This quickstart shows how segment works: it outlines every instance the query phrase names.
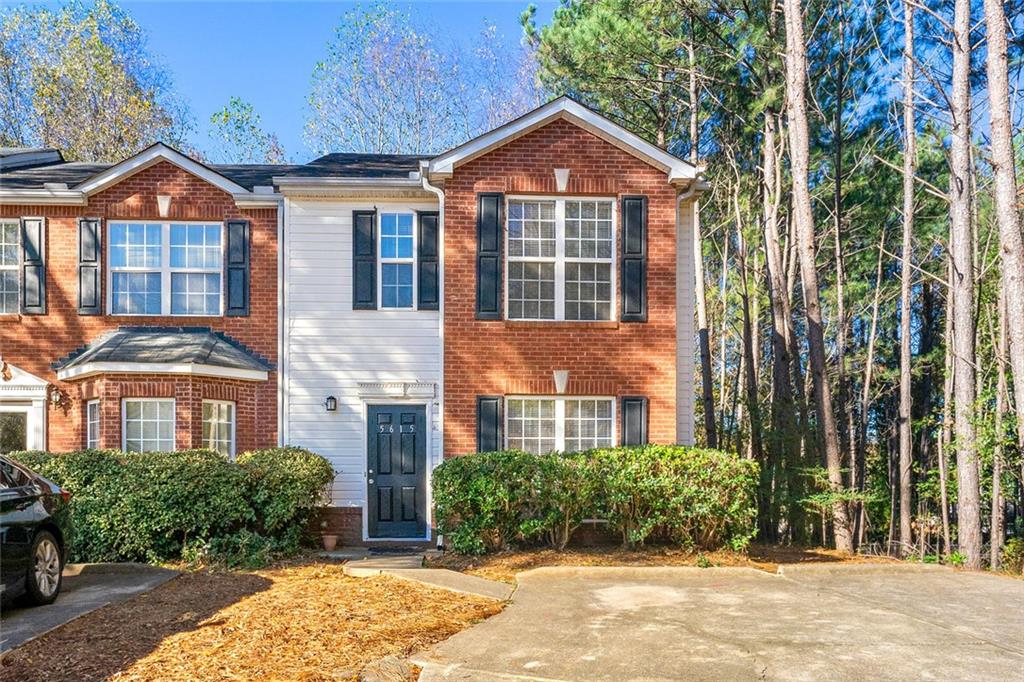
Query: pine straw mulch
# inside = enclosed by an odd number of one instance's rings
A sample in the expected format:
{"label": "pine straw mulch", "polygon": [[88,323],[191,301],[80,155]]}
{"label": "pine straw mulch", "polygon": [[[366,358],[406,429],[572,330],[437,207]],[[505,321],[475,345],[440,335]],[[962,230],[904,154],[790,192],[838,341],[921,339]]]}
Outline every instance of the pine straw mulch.
{"label": "pine straw mulch", "polygon": [[807,563],[874,563],[895,561],[887,558],[843,554],[831,549],[775,546],[771,545],[752,545],[747,554],[728,551],[701,552],[665,547],[651,547],[633,550],[610,546],[584,547],[571,547],[561,551],[546,548],[509,550],[477,557],[449,553],[428,559],[428,567],[445,568],[515,585],[517,573],[535,568],[550,566],[703,566],[748,567],[775,573],[780,564]]}
{"label": "pine straw mulch", "polygon": [[388,655],[407,656],[500,611],[503,606],[493,601],[432,588],[384,576],[366,579],[344,577],[341,564],[309,563],[252,572],[188,572],[148,593],[123,603],[102,608],[9,653],[2,661],[0,679],[22,682],[65,680],[84,682],[91,680],[192,682],[222,680],[300,680],[304,682],[354,679],[366,664]]}

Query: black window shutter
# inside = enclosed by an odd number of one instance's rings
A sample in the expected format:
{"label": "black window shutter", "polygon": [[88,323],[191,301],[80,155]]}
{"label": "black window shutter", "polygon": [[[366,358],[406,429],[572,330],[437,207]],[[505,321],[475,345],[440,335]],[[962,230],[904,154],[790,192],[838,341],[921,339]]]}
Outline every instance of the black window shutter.
{"label": "black window shutter", "polygon": [[626,196],[622,200],[621,301],[621,322],[647,322],[647,224],[648,204],[646,196]]}
{"label": "black window shutter", "polygon": [[21,310],[23,314],[37,315],[46,314],[45,239],[45,218],[23,218],[21,221],[22,269],[21,283],[22,287]]}
{"label": "black window shutter", "polygon": [[353,224],[353,309],[373,310],[377,308],[376,219],[376,211],[354,211],[352,220]]}
{"label": "black window shutter", "polygon": [[102,313],[101,296],[101,249],[100,218],[80,218],[78,222],[78,314],[83,315],[98,315]]}
{"label": "black window shutter", "polygon": [[648,419],[647,398],[634,396],[621,398],[621,445],[641,445],[648,443],[647,425]]}
{"label": "black window shutter", "polygon": [[498,396],[478,396],[477,401],[477,452],[490,452],[503,449],[502,426],[502,398]]}
{"label": "black window shutter", "polygon": [[439,212],[419,212],[418,217],[419,228],[418,241],[418,257],[417,261],[418,275],[417,287],[418,291],[418,310],[439,310]]}
{"label": "black window shutter", "polygon": [[504,220],[504,195],[500,193],[482,193],[478,195],[477,226],[477,287],[476,318],[483,320],[500,320],[502,315],[502,232]]}
{"label": "black window shutter", "polygon": [[233,220],[227,222],[226,273],[226,301],[225,316],[248,316],[250,307],[250,243],[251,237],[250,222],[243,220]]}

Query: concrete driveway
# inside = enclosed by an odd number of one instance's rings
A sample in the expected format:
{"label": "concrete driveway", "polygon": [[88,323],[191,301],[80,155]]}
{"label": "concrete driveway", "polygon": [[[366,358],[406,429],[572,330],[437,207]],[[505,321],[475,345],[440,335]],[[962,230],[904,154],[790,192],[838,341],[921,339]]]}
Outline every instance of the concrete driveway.
{"label": "concrete driveway", "polygon": [[782,576],[745,568],[544,568],[521,574],[513,601],[504,612],[413,658],[424,669],[420,680],[798,680],[1024,680],[1024,581],[935,567],[849,564],[786,567]]}
{"label": "concrete driveway", "polygon": [[139,594],[149,591],[177,575],[176,571],[140,564],[72,564],[65,567],[61,592],[56,601],[51,605],[36,607],[5,606],[0,616],[0,655],[76,618],[108,604],[121,602]]}

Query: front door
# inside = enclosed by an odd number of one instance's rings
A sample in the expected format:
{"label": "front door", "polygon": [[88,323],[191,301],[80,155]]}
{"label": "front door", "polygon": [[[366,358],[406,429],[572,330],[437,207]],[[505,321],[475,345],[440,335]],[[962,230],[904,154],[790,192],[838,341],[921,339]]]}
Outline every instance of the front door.
{"label": "front door", "polygon": [[368,516],[368,532],[370,538],[423,538],[426,534],[426,407],[421,405],[372,405],[368,407],[367,482]]}

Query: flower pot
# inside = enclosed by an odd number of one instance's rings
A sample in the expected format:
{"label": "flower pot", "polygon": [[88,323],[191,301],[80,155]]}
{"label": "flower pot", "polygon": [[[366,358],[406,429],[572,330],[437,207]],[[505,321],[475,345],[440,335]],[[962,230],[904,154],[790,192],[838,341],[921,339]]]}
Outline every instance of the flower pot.
{"label": "flower pot", "polygon": [[322,534],[322,541],[324,549],[329,552],[334,550],[337,544],[338,536],[333,534]]}

